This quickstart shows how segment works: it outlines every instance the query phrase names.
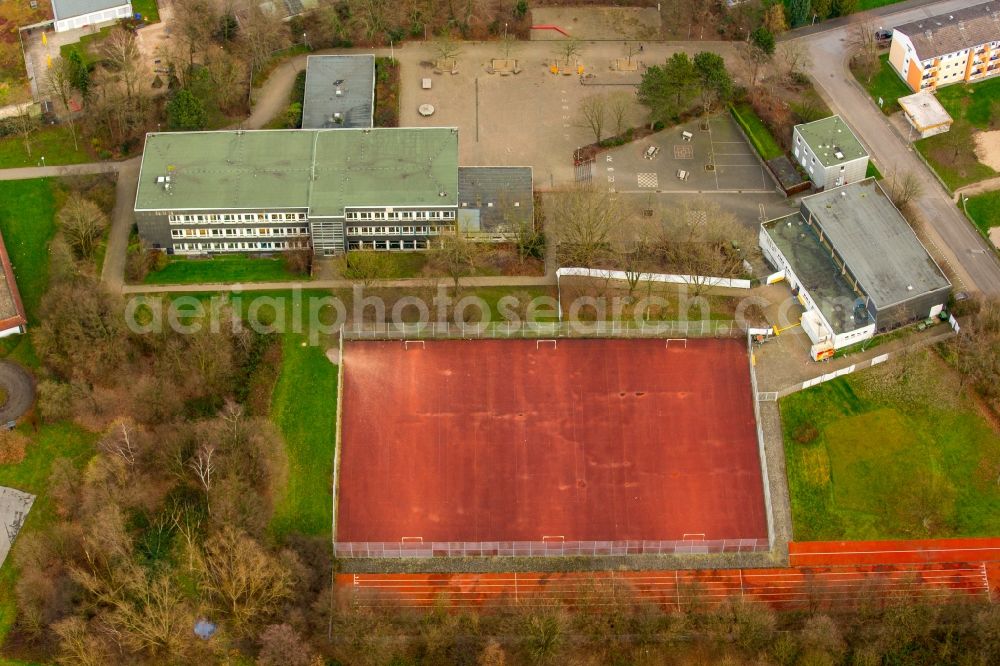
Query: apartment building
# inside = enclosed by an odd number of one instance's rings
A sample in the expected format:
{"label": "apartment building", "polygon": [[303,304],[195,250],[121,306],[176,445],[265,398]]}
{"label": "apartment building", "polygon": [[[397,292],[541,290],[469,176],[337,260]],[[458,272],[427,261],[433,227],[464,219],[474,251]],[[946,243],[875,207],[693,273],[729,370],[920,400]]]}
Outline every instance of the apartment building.
{"label": "apartment building", "polygon": [[1000,2],[994,1],[968,7],[894,27],[888,62],[913,91],[933,90],[938,87],[961,82],[974,82],[996,75],[1000,70]]}

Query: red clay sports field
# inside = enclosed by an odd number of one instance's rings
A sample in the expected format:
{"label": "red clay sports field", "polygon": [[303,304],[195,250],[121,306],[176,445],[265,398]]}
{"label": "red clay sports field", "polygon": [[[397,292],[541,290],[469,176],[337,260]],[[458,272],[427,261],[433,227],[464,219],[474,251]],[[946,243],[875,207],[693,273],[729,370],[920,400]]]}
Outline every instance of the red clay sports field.
{"label": "red clay sports field", "polygon": [[599,554],[608,542],[726,542],[724,550],[767,547],[767,523],[746,343],[736,339],[662,340],[579,339],[527,340],[348,341],[343,349],[342,442],[339,462],[335,535],[338,555],[395,555],[444,543],[434,554],[505,554],[514,542],[543,543],[546,548],[589,541]]}

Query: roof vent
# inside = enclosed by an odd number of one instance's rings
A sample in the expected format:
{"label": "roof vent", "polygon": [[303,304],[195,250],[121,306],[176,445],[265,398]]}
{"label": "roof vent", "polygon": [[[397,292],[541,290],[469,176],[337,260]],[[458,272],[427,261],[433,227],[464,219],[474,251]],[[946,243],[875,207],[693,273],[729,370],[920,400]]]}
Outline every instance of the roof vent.
{"label": "roof vent", "polygon": [[907,291],[911,291],[915,288],[911,285],[907,285]]}
{"label": "roof vent", "polygon": [[837,159],[842,160],[845,158],[844,154],[839,148],[835,150],[834,154]]}
{"label": "roof vent", "polygon": [[439,197],[446,197],[447,195],[447,193],[443,190],[439,192]]}
{"label": "roof vent", "polygon": [[342,96],[342,90],[339,88],[337,88],[335,92],[335,95],[339,97],[340,96]]}
{"label": "roof vent", "polygon": [[841,192],[841,197],[844,198],[846,198],[847,194],[846,190]]}

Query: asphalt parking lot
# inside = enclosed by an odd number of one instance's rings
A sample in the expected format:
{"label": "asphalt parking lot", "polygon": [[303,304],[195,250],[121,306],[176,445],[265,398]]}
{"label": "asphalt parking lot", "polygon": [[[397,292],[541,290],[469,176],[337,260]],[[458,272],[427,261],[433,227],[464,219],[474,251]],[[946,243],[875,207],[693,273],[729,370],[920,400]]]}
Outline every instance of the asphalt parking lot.
{"label": "asphalt parking lot", "polygon": [[[590,177],[595,184],[607,184],[609,189],[617,192],[700,193],[773,193],[776,187],[750,146],[743,138],[729,114],[712,116],[705,130],[699,120],[667,129],[646,138],[601,154],[591,166]],[[648,157],[651,147],[657,149],[654,157]]]}

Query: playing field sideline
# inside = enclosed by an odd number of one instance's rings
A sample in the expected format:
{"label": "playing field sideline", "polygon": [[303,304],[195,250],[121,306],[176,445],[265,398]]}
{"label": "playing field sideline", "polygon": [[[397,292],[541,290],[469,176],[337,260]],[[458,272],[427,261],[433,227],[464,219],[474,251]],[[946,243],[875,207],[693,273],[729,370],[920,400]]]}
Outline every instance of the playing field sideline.
{"label": "playing field sideline", "polygon": [[576,541],[764,539],[768,537],[746,346],[739,340],[709,339],[668,343],[664,340],[562,340],[556,341],[519,340],[348,342],[344,349],[343,427],[336,532],[336,542],[413,542]]}

